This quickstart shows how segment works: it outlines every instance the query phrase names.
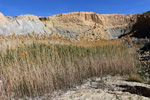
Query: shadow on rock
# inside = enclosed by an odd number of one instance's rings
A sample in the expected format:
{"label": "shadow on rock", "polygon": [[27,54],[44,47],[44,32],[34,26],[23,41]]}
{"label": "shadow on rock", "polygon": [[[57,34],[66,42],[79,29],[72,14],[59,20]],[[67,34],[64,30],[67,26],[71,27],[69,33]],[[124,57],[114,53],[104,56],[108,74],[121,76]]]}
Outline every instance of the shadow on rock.
{"label": "shadow on rock", "polygon": [[150,88],[148,88],[140,86],[136,86],[122,85],[118,85],[118,87],[124,88],[123,92],[128,92],[132,94],[134,94],[141,95],[146,97],[150,97]]}

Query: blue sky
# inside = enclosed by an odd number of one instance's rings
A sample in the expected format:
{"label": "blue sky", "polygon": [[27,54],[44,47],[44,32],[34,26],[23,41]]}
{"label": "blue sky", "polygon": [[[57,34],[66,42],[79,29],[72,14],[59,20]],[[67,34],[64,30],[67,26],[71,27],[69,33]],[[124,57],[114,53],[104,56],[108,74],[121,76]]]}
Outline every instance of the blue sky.
{"label": "blue sky", "polygon": [[59,14],[63,13],[81,11],[90,11],[102,14],[132,14],[145,12],[150,10],[150,0],[0,0],[0,12],[7,16],[16,16],[24,14],[33,14],[39,16],[50,16],[55,14]]}

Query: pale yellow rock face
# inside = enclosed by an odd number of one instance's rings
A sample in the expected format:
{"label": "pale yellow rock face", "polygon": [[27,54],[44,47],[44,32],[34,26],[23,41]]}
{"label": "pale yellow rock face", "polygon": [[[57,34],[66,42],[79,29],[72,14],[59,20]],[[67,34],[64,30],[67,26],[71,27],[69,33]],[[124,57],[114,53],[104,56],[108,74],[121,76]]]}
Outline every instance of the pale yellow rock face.
{"label": "pale yellow rock face", "polygon": [[27,14],[26,15],[22,15],[15,17],[18,18],[29,19],[30,18],[38,20],[40,19],[36,16]]}
{"label": "pale yellow rock face", "polygon": [[55,31],[59,30],[59,28],[62,32],[62,30],[66,30],[70,31],[67,33],[79,33],[75,36],[83,39],[87,39],[87,38],[91,40],[94,39],[110,39],[110,36],[107,30],[108,29],[114,28],[117,27],[125,28],[126,27],[130,24],[136,22],[136,18],[133,18],[133,15],[129,15],[115,14],[110,14],[112,15],[106,14],[101,14],[90,12],[75,12],[71,13],[67,13],[58,15],[55,15],[51,17],[41,17],[40,19],[44,24],[46,27]]}
{"label": "pale yellow rock face", "polygon": [[7,20],[3,14],[1,12],[0,15],[0,24],[5,24],[5,23]]}
{"label": "pale yellow rock face", "polygon": [[150,12],[143,13],[139,14],[126,15],[120,14],[101,14],[90,12],[74,12],[70,13],[66,13],[57,15],[55,15],[48,17],[39,17],[32,15],[23,15],[15,17],[11,17],[5,16],[1,13],[0,14],[0,34],[14,34],[12,33],[21,34],[32,33],[33,31],[37,33],[42,33],[42,34],[46,33],[50,33],[52,32],[56,34],[57,33],[58,33],[62,35],[68,36],[72,39],[79,40],[95,40],[104,39],[108,40],[117,38],[124,35],[134,33],[134,36],[140,37],[150,37]]}

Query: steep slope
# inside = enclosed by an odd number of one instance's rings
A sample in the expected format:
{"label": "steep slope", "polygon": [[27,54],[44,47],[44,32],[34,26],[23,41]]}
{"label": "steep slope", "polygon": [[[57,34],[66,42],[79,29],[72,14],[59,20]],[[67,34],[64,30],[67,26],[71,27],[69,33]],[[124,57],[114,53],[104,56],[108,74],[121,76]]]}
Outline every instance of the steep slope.
{"label": "steep slope", "polygon": [[143,38],[146,37],[150,37],[150,12],[143,13],[139,14],[126,15],[120,14],[101,14],[90,12],[74,12],[72,13],[68,13],[46,17],[39,17],[32,15],[23,15],[16,17],[12,17],[4,16],[1,12],[0,15],[0,34],[14,34],[12,33],[21,34],[32,33],[33,31],[37,33],[49,33],[53,32],[54,33],[58,33],[62,35],[66,35],[72,37],[74,37],[79,40],[82,39],[88,40],[107,39],[107,40],[116,38],[121,37],[127,34],[132,34],[132,36],[137,37]]}
{"label": "steep slope", "polygon": [[[57,33],[64,34],[75,35],[81,38],[90,39],[107,39],[114,38],[126,33],[130,32],[132,30],[132,26],[130,29],[128,26],[133,25],[136,21],[137,20],[131,17],[134,15],[126,15],[116,14],[108,15],[110,14],[102,15],[97,13],[89,12],[75,12],[71,13],[68,13],[59,15],[55,15],[51,17],[43,17],[39,18],[44,24],[45,26],[51,30],[52,30]],[[124,32],[122,31],[127,30]]]}
{"label": "steep slope", "polygon": [[47,29],[39,19],[37,16],[29,15],[23,15],[16,17],[5,17],[1,12],[0,15],[0,34],[6,34],[4,35],[16,33],[17,34],[23,34],[32,33],[33,31],[37,33],[50,33],[51,31]]}
{"label": "steep slope", "polygon": [[147,37],[150,38],[150,11],[142,14],[138,14],[137,16],[137,20],[133,27],[133,31],[131,32],[133,32],[132,36],[135,37],[139,38],[143,38]]}

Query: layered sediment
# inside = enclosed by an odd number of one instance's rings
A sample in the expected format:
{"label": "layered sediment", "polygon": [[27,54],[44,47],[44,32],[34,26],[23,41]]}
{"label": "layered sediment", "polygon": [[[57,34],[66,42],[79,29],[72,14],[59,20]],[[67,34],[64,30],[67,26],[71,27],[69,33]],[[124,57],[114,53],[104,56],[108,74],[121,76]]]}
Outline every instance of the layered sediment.
{"label": "layered sediment", "polygon": [[5,16],[1,13],[0,14],[0,34],[14,34],[12,33],[21,34],[25,34],[34,32],[43,34],[46,33],[52,33],[50,32],[56,33],[67,36],[72,37],[79,40],[82,39],[90,40],[107,39],[107,40],[116,38],[121,37],[128,34],[132,34],[132,36],[141,38],[150,37],[150,12],[149,12],[138,14],[125,15],[121,14],[101,14],[90,12],[75,12],[71,13],[68,13],[50,16],[51,17],[39,17],[32,15],[23,15],[15,17],[11,17]]}

